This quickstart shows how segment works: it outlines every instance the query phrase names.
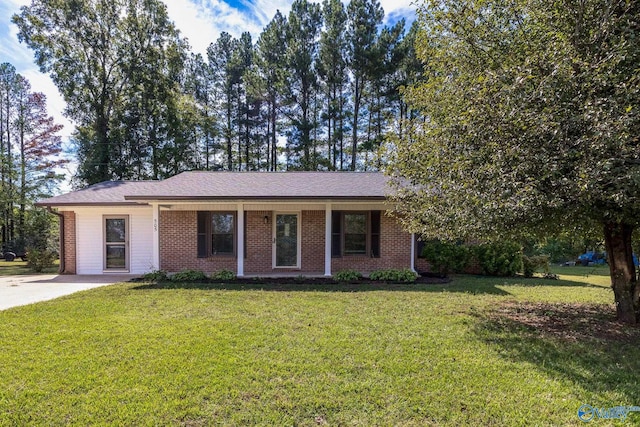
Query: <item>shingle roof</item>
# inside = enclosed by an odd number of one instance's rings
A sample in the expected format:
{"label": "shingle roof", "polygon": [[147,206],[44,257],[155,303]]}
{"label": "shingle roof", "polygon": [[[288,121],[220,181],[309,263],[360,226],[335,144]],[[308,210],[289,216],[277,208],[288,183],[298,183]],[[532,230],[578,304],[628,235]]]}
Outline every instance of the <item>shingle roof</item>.
{"label": "shingle roof", "polygon": [[121,181],[100,183],[82,190],[43,200],[39,204],[45,206],[84,204],[116,204],[133,203],[152,200],[204,200],[253,199],[383,199],[388,192],[387,179],[382,173],[376,172],[185,172],[162,181],[121,182]]}
{"label": "shingle roof", "polygon": [[138,202],[125,200],[125,195],[135,192],[136,193],[148,191],[160,181],[107,181],[95,184],[83,189],[38,201],[37,205],[43,206],[88,205],[111,205],[134,204],[139,204]]}

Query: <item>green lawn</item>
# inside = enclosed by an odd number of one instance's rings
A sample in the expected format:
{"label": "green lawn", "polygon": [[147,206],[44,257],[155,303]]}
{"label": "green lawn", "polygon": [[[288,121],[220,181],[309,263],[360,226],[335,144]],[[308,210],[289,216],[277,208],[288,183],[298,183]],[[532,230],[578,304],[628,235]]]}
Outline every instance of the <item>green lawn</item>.
{"label": "green lawn", "polygon": [[[0,259],[0,276],[21,275],[32,274],[36,274],[28,266],[26,261],[16,260],[9,262],[5,261],[4,259]],[[58,272],[59,261],[55,260],[54,267],[48,269],[43,273],[50,274],[54,274]]]}
{"label": "green lawn", "polygon": [[[51,301],[0,312],[0,425],[307,425],[415,425],[486,426],[519,425],[584,425],[576,416],[582,403],[595,406],[640,405],[640,330],[627,330],[613,322],[612,292],[606,285],[606,269],[557,269],[563,280],[507,279],[460,276],[443,285],[371,286],[282,286],[261,290],[260,285],[190,286],[166,289],[133,282],[100,288]],[[594,420],[593,425],[640,425],[640,413],[630,413],[626,421]]]}

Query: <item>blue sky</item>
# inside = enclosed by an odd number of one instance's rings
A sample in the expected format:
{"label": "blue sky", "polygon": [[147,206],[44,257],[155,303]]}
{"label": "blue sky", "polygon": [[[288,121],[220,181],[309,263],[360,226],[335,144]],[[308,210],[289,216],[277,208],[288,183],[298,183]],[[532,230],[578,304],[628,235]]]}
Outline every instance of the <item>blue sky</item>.
{"label": "blue sky", "polygon": [[[170,17],[184,37],[188,39],[193,51],[204,54],[208,45],[216,40],[221,32],[225,31],[236,37],[245,31],[250,31],[254,41],[279,9],[286,17],[294,0],[164,0]],[[11,22],[11,16],[20,11],[20,6],[31,4],[31,0],[0,0],[0,63],[8,62],[14,65],[17,71],[31,82],[32,90],[47,94],[49,113],[54,116],[57,122],[66,126],[61,133],[67,140],[73,129],[73,124],[63,116],[64,103],[55,86],[47,75],[41,74],[33,61],[33,53],[23,44],[19,43],[17,36],[17,29]],[[415,7],[410,0],[379,0],[385,11],[385,23],[392,24],[404,17],[410,22],[415,19]]]}

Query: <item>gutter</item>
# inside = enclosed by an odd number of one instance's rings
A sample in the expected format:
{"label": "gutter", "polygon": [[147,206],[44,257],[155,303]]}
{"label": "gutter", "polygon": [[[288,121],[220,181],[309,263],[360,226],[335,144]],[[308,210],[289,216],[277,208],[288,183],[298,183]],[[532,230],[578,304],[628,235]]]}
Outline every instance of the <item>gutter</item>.
{"label": "gutter", "polygon": [[138,200],[143,201],[196,201],[206,201],[210,202],[225,201],[236,201],[241,200],[249,202],[254,201],[271,201],[275,202],[282,201],[324,201],[328,200],[343,201],[384,201],[388,198],[384,196],[241,196],[243,195],[235,196],[157,196],[135,195],[125,195],[124,199],[128,201]]}
{"label": "gutter", "polygon": [[64,223],[64,217],[61,213],[54,211],[51,206],[47,206],[48,212],[55,215],[59,217],[59,246],[60,244],[59,253],[59,257],[60,261],[59,268],[59,274],[63,274],[65,270],[65,249],[64,230],[65,232]]}

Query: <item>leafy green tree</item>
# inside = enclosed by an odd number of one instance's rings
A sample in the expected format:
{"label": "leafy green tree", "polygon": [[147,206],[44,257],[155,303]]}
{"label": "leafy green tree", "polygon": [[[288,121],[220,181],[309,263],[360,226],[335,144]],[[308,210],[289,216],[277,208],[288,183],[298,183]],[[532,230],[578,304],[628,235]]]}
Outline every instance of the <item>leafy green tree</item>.
{"label": "leafy green tree", "polygon": [[0,64],[0,175],[1,179],[0,194],[1,205],[0,222],[2,229],[2,246],[13,250],[22,251],[33,236],[28,226],[30,220],[34,215],[33,202],[44,195],[49,195],[62,177],[55,169],[67,162],[58,156],[61,152],[61,137],[57,134],[63,127],[55,123],[52,117],[48,115],[46,107],[46,97],[41,93],[32,93],[29,81],[15,71],[14,67],[8,63]]}
{"label": "leafy green tree", "polygon": [[[54,123],[54,118],[48,114],[46,104],[46,96],[41,93],[29,92],[18,96],[18,114],[15,122],[18,152],[17,165],[17,174],[19,181],[15,197],[18,208],[18,214],[16,231],[21,241],[26,242],[28,237],[27,228],[27,211],[34,208],[33,203],[42,197],[51,194],[58,183],[64,179],[64,175],[60,174],[57,169],[69,161],[61,157],[62,149],[60,132],[64,126]],[[25,82],[24,88],[30,88],[29,83]]]}
{"label": "leafy green tree", "polygon": [[492,1],[428,0],[418,11],[423,31],[418,37],[417,50],[424,63],[428,80],[409,89],[406,95],[411,105],[423,114],[410,122],[402,139],[394,140],[390,174],[398,179],[398,212],[408,230],[433,237],[502,239],[529,230],[540,232],[566,228],[577,223],[596,226],[602,230],[607,249],[618,320],[631,325],[640,321],[640,292],[632,259],[632,231],[637,227],[640,202],[640,116],[637,109],[640,104],[640,37],[640,3],[619,0],[591,0],[548,2],[540,0]]}
{"label": "leafy green tree", "polygon": [[[178,154],[184,164],[180,170],[193,168],[194,157],[198,151],[195,147],[194,127],[185,128],[186,123],[179,117],[190,113],[181,111],[177,107],[190,107],[193,103],[180,101],[185,92],[181,75],[187,59],[186,52],[187,46],[179,39],[163,8],[154,9],[159,5],[152,3],[130,2],[127,6],[127,12],[120,23],[125,40],[131,40],[122,49],[121,56],[126,59],[120,67],[126,81],[119,101],[115,106],[111,121],[112,145],[111,167],[114,174],[125,179],[157,179],[168,176],[175,170],[174,156]],[[157,37],[150,36],[156,31]]]}
{"label": "leafy green tree", "polygon": [[[131,123],[123,123],[124,111],[130,108],[136,91],[146,95],[155,91],[151,87],[136,88],[143,81],[164,84],[172,77],[164,67],[166,56],[181,49],[177,33],[168,19],[166,8],[159,0],[101,0],[55,1],[33,0],[30,6],[22,6],[20,14],[13,16],[13,22],[19,27],[19,38],[35,52],[35,59],[42,72],[49,73],[67,103],[66,114],[78,124],[76,135],[79,147],[79,164],[78,172],[80,180],[89,184],[110,179],[123,178],[125,173],[131,173],[131,163],[139,163],[136,175],[142,178],[149,154],[143,147],[127,145],[122,136],[133,133],[137,118],[132,118]],[[161,91],[154,94],[153,102],[161,102]],[[167,125],[166,121],[156,125],[157,129]],[[126,161],[122,164],[120,154],[125,155]],[[154,125],[144,125],[146,132]],[[153,113],[151,106],[147,112]]]}

